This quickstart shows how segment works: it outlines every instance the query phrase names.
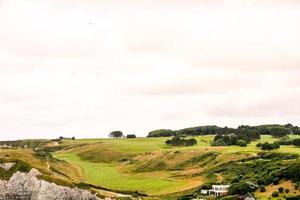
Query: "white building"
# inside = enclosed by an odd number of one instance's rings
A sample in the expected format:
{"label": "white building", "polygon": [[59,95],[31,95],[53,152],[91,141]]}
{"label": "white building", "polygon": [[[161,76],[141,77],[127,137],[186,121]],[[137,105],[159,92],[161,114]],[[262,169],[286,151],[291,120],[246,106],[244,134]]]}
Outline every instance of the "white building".
{"label": "white building", "polygon": [[228,192],[228,188],[229,190],[230,185],[212,185],[212,189],[210,190],[209,191],[209,195],[212,196],[217,196],[226,195]]}

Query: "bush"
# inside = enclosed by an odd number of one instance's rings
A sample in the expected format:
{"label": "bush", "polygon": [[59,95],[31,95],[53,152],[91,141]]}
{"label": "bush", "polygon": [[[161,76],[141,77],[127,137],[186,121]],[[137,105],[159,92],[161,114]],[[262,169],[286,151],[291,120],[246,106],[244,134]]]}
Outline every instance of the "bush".
{"label": "bush", "polygon": [[285,193],[289,194],[288,193],[291,191],[289,189],[285,189]]}
{"label": "bush", "polygon": [[279,187],[278,190],[279,193],[283,193],[284,189],[283,187]]}
{"label": "bush", "polygon": [[295,182],[296,182],[300,181],[300,163],[299,161],[290,166],[287,170],[287,177],[291,179]]}
{"label": "bush", "polygon": [[260,143],[260,148],[263,150],[273,150],[278,149],[281,147],[276,143],[270,143],[266,142],[261,144]]}
{"label": "bush", "polygon": [[266,190],[265,186],[260,186],[260,192],[265,192]]}
{"label": "bush", "polygon": [[131,138],[136,138],[136,135],[134,134],[129,134],[125,137],[128,138],[130,139]]}
{"label": "bush", "polygon": [[279,193],[277,192],[273,192],[272,195],[272,197],[279,197]]}
{"label": "bush", "polygon": [[300,139],[294,139],[292,142],[293,145],[296,146],[300,147]]}
{"label": "bush", "polygon": [[170,140],[168,140],[164,142],[168,145],[175,146],[193,146],[197,144],[197,140],[193,138],[189,139],[181,139],[180,137],[176,136],[175,136]]}
{"label": "bush", "polygon": [[238,140],[237,143],[238,146],[242,147],[246,147],[247,146],[247,142],[243,140]]}
{"label": "bush", "polygon": [[159,129],[161,130],[156,130],[149,132],[148,136],[146,137],[166,137],[175,136],[176,134],[176,132],[168,129]]}
{"label": "bush", "polygon": [[241,182],[233,184],[229,187],[229,194],[234,195],[245,195],[254,191],[257,189],[257,188],[258,187],[253,184],[249,182],[243,181],[241,181]]}
{"label": "bush", "polygon": [[272,181],[274,185],[278,185],[279,183],[279,178],[275,177],[275,179],[274,177]]}
{"label": "bush", "polygon": [[277,126],[279,127],[275,127],[271,129],[271,133],[270,134],[274,137],[283,137],[287,135],[292,133],[290,128],[288,128]]}
{"label": "bush", "polygon": [[114,131],[110,133],[109,136],[109,137],[118,138],[123,137],[123,135],[122,131]]}

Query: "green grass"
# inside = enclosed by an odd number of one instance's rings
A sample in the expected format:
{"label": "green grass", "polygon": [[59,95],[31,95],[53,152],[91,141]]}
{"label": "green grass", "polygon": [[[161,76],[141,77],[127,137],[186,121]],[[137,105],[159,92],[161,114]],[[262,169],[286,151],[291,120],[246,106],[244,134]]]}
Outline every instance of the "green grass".
{"label": "green grass", "polygon": [[[170,138],[157,138],[113,139],[109,138],[105,139],[89,139],[63,140],[62,146],[67,149],[52,154],[58,158],[80,167],[83,175],[78,181],[80,181],[119,191],[137,191],[151,195],[158,195],[174,193],[194,188],[206,181],[217,180],[215,174],[201,175],[201,170],[207,169],[232,160],[236,160],[253,156],[262,151],[255,145],[260,142],[273,142],[279,139],[263,135],[260,140],[254,141],[246,147],[233,146],[221,147],[210,147],[214,137],[213,135],[203,136],[195,137],[198,143],[196,146],[188,147],[174,147],[166,145],[165,141]],[[293,153],[300,154],[300,149],[292,146],[281,146],[281,148],[273,152]],[[211,159],[202,157],[209,152],[217,156]],[[164,165],[159,168],[154,166],[159,166],[163,163]],[[291,139],[300,136],[290,136]],[[198,180],[198,182],[191,182],[191,180]]]}
{"label": "green grass", "polygon": [[81,160],[80,158],[73,153],[69,153],[65,154],[63,153],[61,154],[57,154],[56,157],[77,165],[81,167],[83,171],[85,176],[85,180],[80,180],[96,185],[100,185],[107,188],[111,189],[127,191],[135,191],[144,192],[148,194],[158,194],[162,193],[167,192],[169,188],[179,188],[185,185],[185,181],[168,180],[164,180],[158,176],[156,177],[146,177],[141,174],[129,175],[123,174],[120,172],[115,164],[103,163],[94,163]]}

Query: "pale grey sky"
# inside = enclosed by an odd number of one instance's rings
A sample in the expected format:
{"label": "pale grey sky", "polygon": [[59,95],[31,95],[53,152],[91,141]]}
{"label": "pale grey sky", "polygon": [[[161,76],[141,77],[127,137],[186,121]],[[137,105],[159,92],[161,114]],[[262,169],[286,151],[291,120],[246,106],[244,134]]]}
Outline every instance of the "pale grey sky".
{"label": "pale grey sky", "polygon": [[234,126],[242,124],[289,123],[299,124],[300,116],[300,2],[296,0],[129,0],[25,0],[0,0],[0,139],[35,138],[52,138],[60,135],[82,137],[104,137],[113,129],[144,136],[152,129],[167,128],[175,129],[193,126],[212,124]]}

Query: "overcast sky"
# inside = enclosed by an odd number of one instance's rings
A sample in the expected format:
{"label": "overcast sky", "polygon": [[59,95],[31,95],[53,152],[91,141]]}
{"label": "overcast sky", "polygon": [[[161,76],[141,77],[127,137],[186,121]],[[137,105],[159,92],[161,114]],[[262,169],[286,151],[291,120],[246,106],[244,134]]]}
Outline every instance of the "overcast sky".
{"label": "overcast sky", "polygon": [[166,128],[175,129],[193,126],[213,124],[232,126],[243,124],[286,123],[300,124],[300,2],[295,0],[85,0],[0,0],[0,139],[35,138],[53,138],[61,135],[81,137],[105,137],[110,131],[117,130],[132,134],[143,136],[153,129]]}

